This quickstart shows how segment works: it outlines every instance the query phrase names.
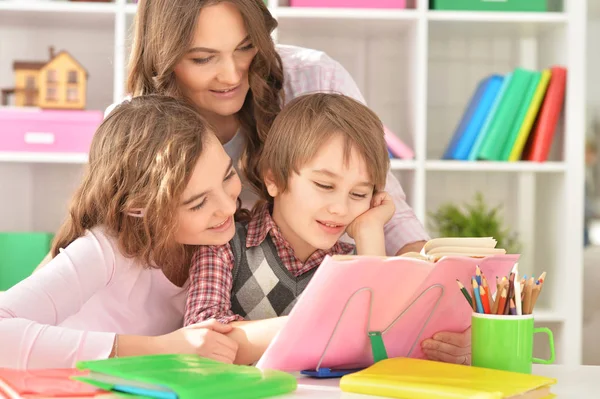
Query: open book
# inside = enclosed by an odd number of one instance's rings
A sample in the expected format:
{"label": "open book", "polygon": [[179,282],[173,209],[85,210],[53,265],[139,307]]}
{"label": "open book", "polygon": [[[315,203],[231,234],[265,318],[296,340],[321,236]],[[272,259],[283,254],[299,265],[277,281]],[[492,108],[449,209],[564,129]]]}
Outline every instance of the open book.
{"label": "open book", "polygon": [[[478,266],[483,274],[490,277],[507,275],[518,260],[519,255],[502,254],[483,258],[447,256],[435,263],[406,257],[327,256],[317,270],[290,313],[286,324],[271,342],[256,366],[262,369],[273,369],[285,371],[317,371],[325,367],[333,370],[361,368],[373,364],[380,355],[375,356],[381,340],[388,357],[425,358],[419,343],[441,331],[464,332],[471,324],[472,309],[457,286],[456,280],[468,285]],[[493,295],[495,287],[490,287]]]}
{"label": "open book", "polygon": [[400,256],[420,259],[435,262],[444,256],[464,256],[481,258],[488,256],[506,254],[506,250],[501,248],[496,248],[497,240],[491,237],[444,237],[432,239],[425,244],[420,253],[414,252],[409,252]]}

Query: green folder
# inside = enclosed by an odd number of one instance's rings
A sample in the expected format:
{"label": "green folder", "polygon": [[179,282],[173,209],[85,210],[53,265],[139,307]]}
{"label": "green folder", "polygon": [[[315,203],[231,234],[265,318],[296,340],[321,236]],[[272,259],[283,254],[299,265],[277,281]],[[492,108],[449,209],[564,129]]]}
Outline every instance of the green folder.
{"label": "green folder", "polygon": [[88,376],[72,377],[103,389],[131,395],[162,399],[243,398],[265,398],[294,391],[297,387],[297,381],[293,375],[275,370],[262,370],[255,367],[227,364],[193,355],[175,354],[153,355],[78,362],[76,368],[89,370]]}
{"label": "green folder", "polygon": [[506,141],[503,145],[500,160],[504,161],[508,161],[522,126],[540,82],[542,76],[541,72],[535,71],[530,80],[529,86],[525,94],[520,108],[516,117],[515,118]]}
{"label": "green folder", "polygon": [[511,132],[511,128],[520,109],[527,91],[534,72],[520,68],[516,68],[512,73],[512,77],[508,86],[505,91],[492,120],[488,131],[479,151],[476,155],[477,159],[498,161],[501,160],[502,152],[505,144]]}

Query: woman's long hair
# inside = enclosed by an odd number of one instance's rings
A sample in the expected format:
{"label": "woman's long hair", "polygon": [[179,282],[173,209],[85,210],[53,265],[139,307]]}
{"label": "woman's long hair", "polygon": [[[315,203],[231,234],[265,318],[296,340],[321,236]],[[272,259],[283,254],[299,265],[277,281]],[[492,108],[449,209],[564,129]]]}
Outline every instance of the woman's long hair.
{"label": "woman's long hair", "polygon": [[262,0],[139,0],[135,22],[133,45],[130,57],[127,87],[130,95],[159,94],[180,97],[175,78],[174,69],[176,65],[184,56],[189,48],[197,23],[199,13],[202,8],[224,2],[233,3],[241,13],[250,39],[257,51],[249,70],[249,81],[250,89],[243,105],[237,115],[246,136],[246,147],[242,157],[242,170],[247,180],[254,186],[259,185],[261,181],[258,171],[258,158],[268,132],[283,103],[283,69],[281,59],[276,51],[271,35],[277,24]]}

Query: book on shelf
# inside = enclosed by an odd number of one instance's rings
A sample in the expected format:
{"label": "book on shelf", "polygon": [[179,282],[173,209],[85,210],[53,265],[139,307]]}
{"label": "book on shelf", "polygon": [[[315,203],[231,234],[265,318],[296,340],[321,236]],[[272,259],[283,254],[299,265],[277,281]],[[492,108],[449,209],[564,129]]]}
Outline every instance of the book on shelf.
{"label": "book on shelf", "polygon": [[561,66],[553,66],[541,71],[517,68],[503,76],[495,74],[484,77],[478,84],[443,155],[443,159],[454,160],[518,161],[522,160],[542,162],[547,161],[563,107],[566,87],[566,69]]}

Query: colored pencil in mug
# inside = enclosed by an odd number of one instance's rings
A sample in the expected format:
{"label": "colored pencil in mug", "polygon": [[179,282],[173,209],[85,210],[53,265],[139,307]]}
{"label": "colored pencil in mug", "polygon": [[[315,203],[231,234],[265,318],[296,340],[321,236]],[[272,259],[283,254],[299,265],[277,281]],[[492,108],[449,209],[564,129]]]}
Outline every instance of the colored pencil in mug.
{"label": "colored pencil in mug", "polygon": [[507,295],[507,299],[505,303],[505,307],[503,309],[503,313],[500,314],[508,315],[509,313],[509,309],[510,299],[514,297],[514,287],[515,273],[511,272],[508,280]]}
{"label": "colored pencil in mug", "polygon": [[462,283],[457,279],[456,281],[457,281],[460,291],[461,291],[471,307],[472,309],[474,306],[474,304],[470,294],[469,293]]}
{"label": "colored pencil in mug", "polygon": [[474,293],[474,297],[476,305],[477,311],[479,313],[484,313],[482,302],[480,295],[480,291],[479,287],[475,278],[473,279],[472,280],[472,285]]}
{"label": "colored pencil in mug", "polygon": [[525,291],[523,301],[523,314],[531,314],[531,309],[532,291],[534,283],[534,278],[532,277],[528,279],[525,285],[524,290]]}
{"label": "colored pencil in mug", "polygon": [[496,314],[501,315],[503,314],[503,312],[507,297],[507,289],[504,287],[503,287],[500,295]]}
{"label": "colored pencil in mug", "polygon": [[532,297],[530,307],[530,313],[533,313],[533,310],[535,306],[535,304],[538,298],[541,291],[541,284],[539,285],[534,285],[532,289]]}
{"label": "colored pencil in mug", "polygon": [[482,285],[485,290],[487,299],[486,300],[487,306],[487,310],[484,302],[484,307],[484,311],[485,309],[487,314],[491,313],[491,309],[493,305],[492,294],[490,289],[488,283],[487,279],[483,273],[482,276],[482,280],[483,284]]}
{"label": "colored pencil in mug", "polygon": [[479,286],[479,294],[483,309],[483,313],[488,314],[492,313],[491,312],[489,301],[489,295],[485,287],[481,286],[480,288]]}
{"label": "colored pencil in mug", "polygon": [[477,283],[480,287],[482,284],[481,270],[478,264],[476,267],[476,273],[475,278],[477,282]]}
{"label": "colored pencil in mug", "polygon": [[539,284],[542,285],[543,285],[544,281],[545,281],[546,273],[547,272],[543,272],[538,279]]}
{"label": "colored pencil in mug", "polygon": [[521,287],[521,283],[522,282],[518,281],[518,277],[517,274],[515,274],[514,287],[514,302],[516,306],[516,315],[522,315],[522,302]]}
{"label": "colored pencil in mug", "polygon": [[510,315],[516,315],[517,313],[515,306],[515,301],[512,299],[510,299],[509,311]]}

